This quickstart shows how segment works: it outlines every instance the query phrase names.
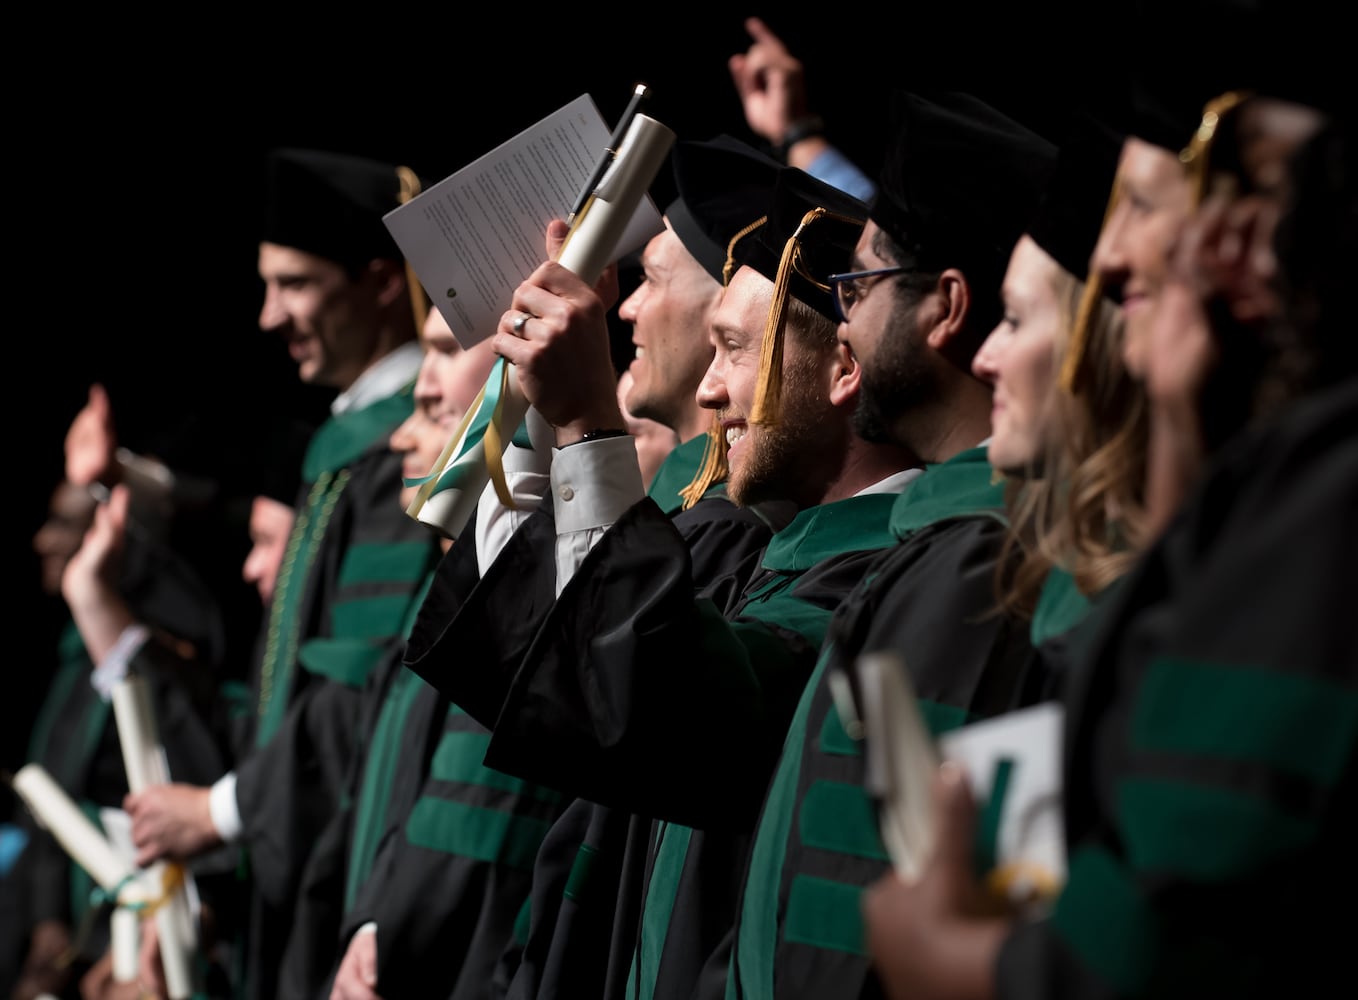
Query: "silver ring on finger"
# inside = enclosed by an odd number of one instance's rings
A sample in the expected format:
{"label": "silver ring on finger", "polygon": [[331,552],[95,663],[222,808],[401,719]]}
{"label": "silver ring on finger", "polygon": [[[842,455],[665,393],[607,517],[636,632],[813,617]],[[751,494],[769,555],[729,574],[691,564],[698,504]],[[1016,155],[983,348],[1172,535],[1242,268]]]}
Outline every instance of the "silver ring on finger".
{"label": "silver ring on finger", "polygon": [[520,313],[516,319],[512,323],[512,331],[515,336],[522,336],[527,323],[533,317],[527,313]]}

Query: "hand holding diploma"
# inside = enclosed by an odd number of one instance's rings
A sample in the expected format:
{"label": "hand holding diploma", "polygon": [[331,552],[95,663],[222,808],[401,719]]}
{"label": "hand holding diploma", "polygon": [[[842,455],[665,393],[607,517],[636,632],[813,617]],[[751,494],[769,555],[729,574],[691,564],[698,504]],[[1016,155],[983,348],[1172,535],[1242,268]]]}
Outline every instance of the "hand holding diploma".
{"label": "hand holding diploma", "polygon": [[972,847],[975,838],[976,812],[964,768],[949,761],[938,767],[931,792],[937,831],[933,849],[918,878],[909,881],[893,870],[865,890],[862,900],[867,948],[888,997],[916,1000],[970,997],[978,998],[993,996],[992,970],[999,948],[1010,928],[1011,916],[996,913],[996,901],[974,874]]}
{"label": "hand holding diploma", "polygon": [[[522,422],[529,405],[513,367],[507,370],[496,364],[481,401],[457,433],[409,510],[410,514],[449,537],[458,537],[487,482],[493,481],[504,502],[510,503],[499,469],[500,456]],[[601,182],[565,233],[556,227],[549,246],[561,241],[555,263],[590,289],[615,259],[618,244],[673,143],[675,133],[646,115],[636,115]],[[502,345],[522,357],[522,352],[505,343],[505,337],[539,332],[529,330],[538,314],[516,308],[501,319],[496,336],[497,351],[511,364],[515,359],[499,350]],[[619,413],[611,422],[599,426],[622,426]],[[554,336],[562,330],[559,314],[554,321]],[[521,304],[522,284],[514,294],[514,304]],[[525,284],[546,273],[541,266]],[[612,400],[612,378],[605,399]],[[609,304],[616,298],[616,283]]]}
{"label": "hand holding diploma", "polygon": [[[558,446],[578,439],[588,430],[602,428],[626,429],[616,399],[606,314],[618,298],[617,267],[607,267],[597,286],[593,287],[559,263],[549,259],[518,286],[493,342],[495,351],[516,367],[519,385],[526,399],[556,428]],[[549,257],[555,257],[569,232],[563,221],[553,221],[547,231]]]}

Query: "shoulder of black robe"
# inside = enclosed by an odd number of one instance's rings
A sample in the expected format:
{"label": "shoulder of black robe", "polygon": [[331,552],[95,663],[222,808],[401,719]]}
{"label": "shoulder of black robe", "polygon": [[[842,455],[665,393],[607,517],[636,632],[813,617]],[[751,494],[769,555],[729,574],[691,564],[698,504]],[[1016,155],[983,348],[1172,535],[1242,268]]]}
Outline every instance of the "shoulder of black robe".
{"label": "shoulder of black robe", "polygon": [[[595,802],[691,825],[746,825],[753,817],[770,762],[781,743],[788,711],[814,662],[820,639],[809,643],[801,631],[808,628],[818,636],[846,591],[835,570],[839,556],[797,573],[768,572],[770,592],[761,594],[758,577],[743,611],[728,620],[710,600],[696,599],[688,548],[673,522],[649,499],[630,507],[590,552],[551,611],[521,667],[493,734],[487,764]],[[693,741],[691,720],[700,718],[718,739]],[[842,520],[826,514],[821,523],[838,527]],[[858,556],[865,567],[873,553]],[[842,554],[845,567],[856,557]]]}
{"label": "shoulder of black robe", "polygon": [[[1358,383],[1351,382],[1295,405],[1280,418],[1233,441],[1219,456],[1160,541],[1151,547],[1116,595],[1067,690],[1066,821],[1072,872],[1052,919],[1018,928],[1001,949],[997,979],[1005,996],[1026,997],[1152,990],[1172,976],[1176,989],[1254,997],[1323,994],[1347,966],[1350,932],[1330,911],[1343,878],[1352,886],[1352,849],[1358,830],[1358,631],[1353,628],[1352,556],[1358,542]],[[1077,919],[1164,930],[1141,937],[1143,960],[1130,969],[1115,942],[1081,934]],[[1175,955],[1222,956],[1218,961],[1175,963]]]}
{"label": "shoulder of black robe", "polygon": [[[481,573],[474,544],[454,544],[440,563],[431,586],[408,637],[404,662],[408,667],[487,728],[493,727],[514,672],[555,595],[555,526],[550,497],[521,524],[489,567]],[[466,538],[475,529],[473,523],[463,532]]]}

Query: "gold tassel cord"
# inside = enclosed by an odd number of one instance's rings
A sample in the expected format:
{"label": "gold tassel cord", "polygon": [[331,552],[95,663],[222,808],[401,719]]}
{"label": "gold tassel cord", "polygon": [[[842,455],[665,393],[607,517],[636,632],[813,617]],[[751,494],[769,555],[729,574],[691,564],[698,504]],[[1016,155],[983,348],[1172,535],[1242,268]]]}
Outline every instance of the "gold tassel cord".
{"label": "gold tassel cord", "polygon": [[1179,158],[1187,170],[1192,190],[1192,205],[1197,206],[1204,197],[1211,150],[1221,118],[1250,96],[1246,91],[1229,91],[1207,102],[1204,107],[1202,119],[1190,142],[1179,154]]}
{"label": "gold tassel cord", "polygon": [[[407,259],[405,266],[416,331],[422,331],[430,308],[430,304],[423,287],[411,263]],[[422,186],[419,177],[411,168],[404,166],[397,166],[397,172],[400,184],[399,200],[402,205],[407,204],[421,193]]]}
{"label": "gold tassel cord", "polygon": [[690,484],[678,492],[683,500],[682,509],[687,510],[694,506],[714,484],[723,481],[728,473],[725,438],[718,415],[714,411],[708,430],[703,458],[698,471]]}
{"label": "gold tassel cord", "polygon": [[[1091,269],[1086,275],[1084,289],[1068,344],[1060,375],[1060,385],[1067,392],[1073,394],[1078,393],[1082,364],[1088,348],[1089,327],[1103,292],[1103,284],[1101,276]],[[1100,234],[1104,230],[1121,196],[1120,178],[1115,177],[1100,226]]]}
{"label": "gold tassel cord", "polygon": [[811,275],[803,259],[800,239],[803,231],[824,218],[861,226],[861,220],[817,207],[806,212],[799,225],[785,245],[775,281],[774,296],[766,324],[761,349],[759,376],[753,410],[749,418],[753,423],[774,424],[778,421],[781,408],[785,313],[792,275],[794,271],[819,289],[830,292],[829,284]]}
{"label": "gold tassel cord", "polygon": [[[693,480],[678,493],[683,500],[682,509],[687,510],[697,503],[714,484],[725,480],[729,472],[727,461],[725,438],[718,415],[714,413],[708,431],[703,458]],[[722,284],[724,289],[728,286],[735,269],[735,250],[740,241],[755,232],[769,220],[766,214],[741,229],[728,241],[726,259],[723,269]]]}

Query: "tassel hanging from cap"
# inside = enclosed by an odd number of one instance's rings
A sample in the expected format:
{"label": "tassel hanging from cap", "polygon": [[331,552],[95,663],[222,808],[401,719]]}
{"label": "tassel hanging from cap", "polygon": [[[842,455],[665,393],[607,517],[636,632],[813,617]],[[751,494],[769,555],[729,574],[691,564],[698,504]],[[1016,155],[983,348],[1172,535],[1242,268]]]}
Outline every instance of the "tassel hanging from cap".
{"label": "tassel hanging from cap", "polygon": [[[1086,277],[1082,296],[1069,338],[1060,376],[1060,385],[1067,393],[1076,394],[1079,389],[1083,360],[1087,353],[1089,330],[1097,305],[1102,296],[1104,287],[1101,276],[1091,269]],[[1105,209],[1100,229],[1101,234],[1121,197],[1121,178],[1115,177]]]}
{"label": "tassel hanging from cap", "polygon": [[[411,263],[407,259],[405,266],[416,331],[422,331],[430,308],[430,304],[423,287]],[[421,193],[422,185],[418,176],[411,168],[404,166],[397,166],[397,172],[400,185],[399,200],[402,205],[407,204]]]}
{"label": "tassel hanging from cap", "polygon": [[[785,311],[793,269],[801,270],[801,249],[799,237],[805,228],[827,213],[825,208],[816,207],[806,213],[797,229],[788,240],[784,248],[777,273],[772,301],[762,341],[759,373],[754,404],[749,418],[753,423],[774,424],[778,422],[781,406]],[[815,280],[806,274],[807,280]]]}
{"label": "tassel hanging from cap", "polygon": [[682,509],[687,510],[694,506],[706,493],[715,484],[725,480],[728,473],[725,438],[718,415],[714,411],[708,430],[703,459],[693,480],[678,492],[683,501]]}

